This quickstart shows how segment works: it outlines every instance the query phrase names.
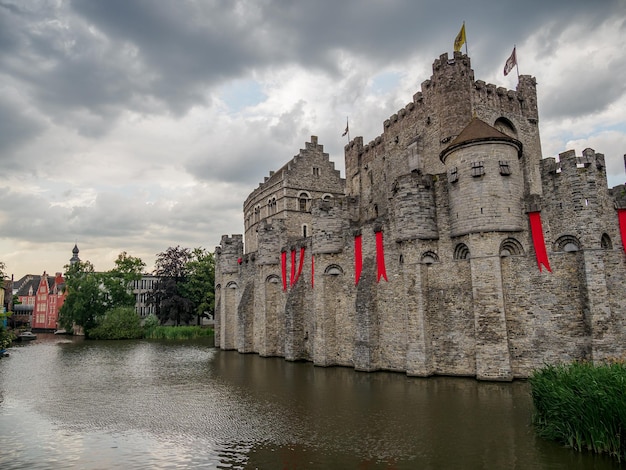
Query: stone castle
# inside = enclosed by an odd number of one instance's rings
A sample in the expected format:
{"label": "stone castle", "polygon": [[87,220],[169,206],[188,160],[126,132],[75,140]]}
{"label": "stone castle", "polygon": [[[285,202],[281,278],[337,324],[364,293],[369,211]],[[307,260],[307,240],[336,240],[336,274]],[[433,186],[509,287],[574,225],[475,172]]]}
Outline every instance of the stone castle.
{"label": "stone castle", "polygon": [[626,354],[626,259],[621,232],[626,234],[626,191],[624,186],[608,189],[604,156],[591,149],[564,152],[557,158],[542,159],[535,78],[522,74],[514,91],[476,80],[468,56],[456,51],[452,58],[445,54],[433,62],[433,73],[407,105],[384,122],[384,132],[366,145],[359,136],[345,146],[345,176],[343,180],[315,136],[284,167],[272,172],[244,201],[245,235],[224,236],[216,250],[216,288],[215,342],[219,348],[308,361],[320,366],[346,366],[362,371],[400,371],[413,376],[458,375],[487,380],[509,380],[526,377],[542,364],[584,360],[601,361]]}

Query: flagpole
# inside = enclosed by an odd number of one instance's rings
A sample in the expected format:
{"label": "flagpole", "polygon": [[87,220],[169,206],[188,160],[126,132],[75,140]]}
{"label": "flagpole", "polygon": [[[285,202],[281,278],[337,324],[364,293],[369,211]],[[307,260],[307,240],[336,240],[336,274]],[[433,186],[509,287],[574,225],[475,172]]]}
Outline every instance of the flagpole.
{"label": "flagpole", "polygon": [[348,119],[348,115],[346,119],[347,124],[346,128],[348,132],[347,131],[348,143],[351,141],[350,137],[349,124]]}

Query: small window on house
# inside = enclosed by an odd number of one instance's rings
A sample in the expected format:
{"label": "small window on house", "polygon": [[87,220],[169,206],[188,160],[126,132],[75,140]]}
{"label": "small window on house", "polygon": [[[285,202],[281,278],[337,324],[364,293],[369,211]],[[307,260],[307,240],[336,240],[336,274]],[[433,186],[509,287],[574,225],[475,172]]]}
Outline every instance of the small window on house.
{"label": "small window on house", "polygon": [[484,175],[484,162],[480,161],[476,161],[478,162],[472,162],[472,176],[474,177],[478,177]]}
{"label": "small window on house", "polygon": [[305,223],[302,227],[302,235],[305,239],[308,235],[308,227]]}
{"label": "small window on house", "polygon": [[458,174],[457,167],[453,167],[455,168],[450,169],[448,175],[448,179],[449,183],[456,183],[458,180]]}
{"label": "small window on house", "polygon": [[318,176],[320,175],[320,171],[319,167],[313,167],[313,174],[314,176]]}
{"label": "small window on house", "polygon": [[510,166],[508,161],[499,161],[499,167],[501,176],[502,175],[507,175],[507,176],[511,174]]}

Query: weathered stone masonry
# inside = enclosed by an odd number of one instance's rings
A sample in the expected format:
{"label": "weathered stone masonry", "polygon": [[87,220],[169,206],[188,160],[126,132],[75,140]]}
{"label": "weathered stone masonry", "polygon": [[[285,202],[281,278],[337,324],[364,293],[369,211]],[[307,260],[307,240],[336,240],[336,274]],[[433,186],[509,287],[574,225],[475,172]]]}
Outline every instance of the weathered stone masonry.
{"label": "weathered stone masonry", "polygon": [[[224,236],[216,250],[216,345],[221,348],[308,361],[321,366],[348,366],[362,371],[393,370],[417,376],[462,375],[488,380],[506,380],[528,376],[533,369],[547,363],[584,359],[598,361],[626,354],[626,262],[615,209],[626,207],[626,187],[607,188],[604,156],[586,148],[579,157],[571,150],[555,158],[541,159],[535,78],[522,74],[514,91],[475,80],[469,57],[456,52],[451,59],[446,53],[433,63],[433,75],[407,105],[384,122],[383,133],[367,144],[358,136],[345,147],[346,179],[342,179],[314,135],[291,161],[265,179],[244,203],[245,235]],[[551,272],[538,269],[527,213],[540,212]],[[377,279],[376,234],[381,230],[384,237],[384,257],[388,281]],[[355,283],[355,236],[362,239],[362,275]],[[298,280],[291,286],[292,252],[298,263],[304,246],[303,270]],[[287,260],[283,277],[282,256]]]}

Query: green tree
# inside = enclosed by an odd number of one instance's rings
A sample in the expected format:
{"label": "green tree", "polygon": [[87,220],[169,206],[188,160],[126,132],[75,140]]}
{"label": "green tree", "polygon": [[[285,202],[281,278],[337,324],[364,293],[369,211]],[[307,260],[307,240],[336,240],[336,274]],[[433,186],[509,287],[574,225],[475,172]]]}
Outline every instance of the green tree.
{"label": "green tree", "polygon": [[197,324],[200,324],[200,318],[214,313],[214,288],[215,266],[213,254],[200,247],[193,250],[191,259],[187,263],[187,281],[184,285],[183,290],[186,296],[193,302],[195,314],[197,319]]}
{"label": "green tree", "polygon": [[59,312],[59,322],[62,327],[69,330],[75,325],[82,327],[87,338],[90,330],[96,327],[98,321],[104,314],[108,307],[108,298],[102,282],[101,275],[95,272],[94,267],[88,260],[65,266],[66,270],[65,275],[67,296]]}
{"label": "green tree", "polygon": [[192,258],[192,254],[189,248],[170,247],[164,252],[157,254],[154,273],[159,278],[149,296],[149,301],[156,306],[156,314],[162,324],[172,320],[177,325],[183,323],[188,324],[194,315],[194,304],[187,296],[184,286],[188,279],[188,271],[187,264]]}
{"label": "green tree", "polygon": [[140,258],[134,257],[129,255],[124,251],[119,254],[115,262],[115,267],[102,276],[103,285],[108,295],[108,308],[125,307],[134,307],[136,301],[132,289],[133,282],[141,279],[142,273],[146,265]]}
{"label": "green tree", "polygon": [[89,261],[67,265],[65,273],[67,296],[59,312],[59,323],[64,328],[69,329],[76,325],[83,328],[86,336],[104,320],[106,312],[119,307],[128,307],[134,310],[135,298],[132,289],[133,281],[140,279],[145,263],[139,258],[131,256],[124,251],[118,255],[114,268],[110,271],[97,273]]}
{"label": "green tree", "polygon": [[143,331],[141,327],[140,320],[133,307],[116,307],[106,312],[103,318],[99,319],[98,324],[95,328],[91,329],[89,336],[93,339],[137,339],[143,337]]}

